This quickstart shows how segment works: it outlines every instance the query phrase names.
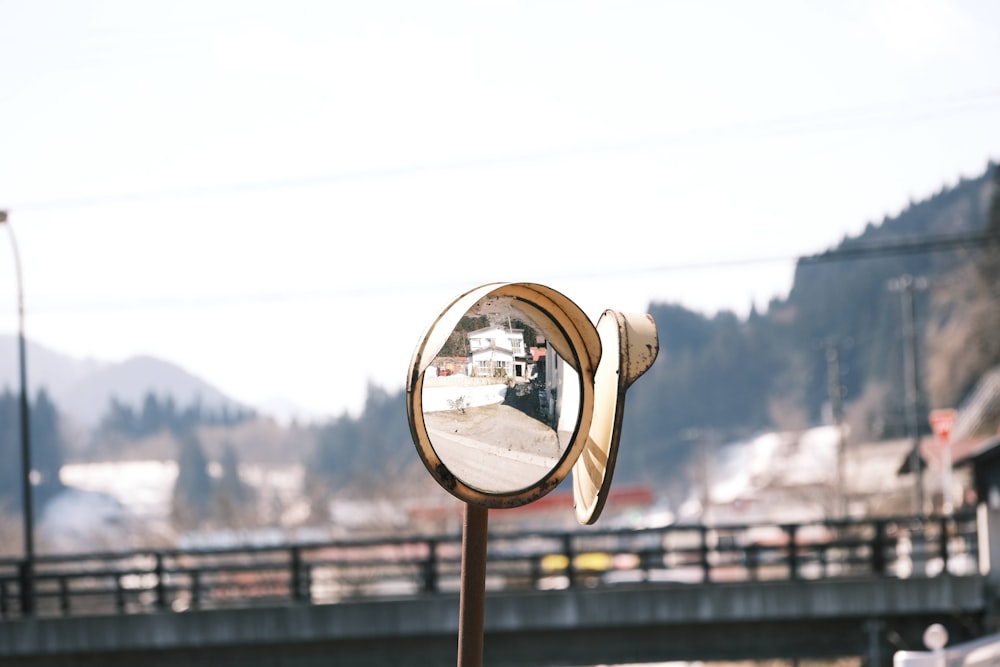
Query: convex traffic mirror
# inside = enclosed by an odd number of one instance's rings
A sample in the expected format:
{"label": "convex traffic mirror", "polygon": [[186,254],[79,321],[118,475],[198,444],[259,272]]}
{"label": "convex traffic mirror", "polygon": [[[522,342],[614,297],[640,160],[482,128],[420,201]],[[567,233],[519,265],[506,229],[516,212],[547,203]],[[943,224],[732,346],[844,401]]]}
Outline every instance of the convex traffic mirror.
{"label": "convex traffic mirror", "polygon": [[457,298],[432,324],[414,352],[408,384],[408,417],[418,453],[433,477],[448,491],[465,501],[489,507],[511,507],[528,503],[553,489],[569,473],[585,443],[593,411],[593,376],[601,353],[599,336],[585,314],[565,296],[544,286],[527,283],[494,283],[475,288]]}
{"label": "convex traffic mirror", "polygon": [[601,512],[610,482],[620,430],[625,389],[651,365],[658,349],[655,328],[649,316],[631,317],[607,310],[596,328],[574,302],[552,288],[532,283],[488,283],[458,296],[430,325],[413,354],[407,385],[407,409],[411,432],[420,457],[434,479],[455,496],[471,504],[495,508],[524,505],[550,492],[573,470],[577,516],[581,523],[592,523]]}

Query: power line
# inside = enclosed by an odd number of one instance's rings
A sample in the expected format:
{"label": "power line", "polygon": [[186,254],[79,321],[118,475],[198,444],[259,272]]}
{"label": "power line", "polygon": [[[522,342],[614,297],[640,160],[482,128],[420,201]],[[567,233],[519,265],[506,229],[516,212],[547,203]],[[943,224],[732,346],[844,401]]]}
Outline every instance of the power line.
{"label": "power line", "polygon": [[796,262],[802,265],[806,265],[902,255],[940,252],[970,247],[978,247],[1000,244],[1000,235],[983,232],[971,232],[945,235],[938,235],[866,244],[847,241],[839,248],[812,255],[792,256],[788,255],[686,263],[601,272],[603,276],[624,273],[633,274],[716,269],[765,264]]}
{"label": "power line", "polygon": [[[632,267],[610,270],[552,274],[550,280],[595,280],[649,274],[732,268],[766,264],[795,262],[803,266],[905,255],[941,252],[962,248],[1000,245],[1000,235],[977,232],[959,234],[941,235],[877,243],[849,245],[815,255],[797,256],[790,255],[649,266]],[[33,312],[111,312],[131,310],[155,310],[287,303],[297,301],[312,301],[353,298],[367,298],[425,290],[453,288],[451,281],[416,282],[394,285],[353,286],[342,288],[303,290],[237,295],[220,295],[195,298],[181,297],[146,298],[64,306],[35,307]]]}
{"label": "power line", "polygon": [[941,235],[869,244],[855,244],[845,243],[841,247],[818,254],[799,258],[800,264],[812,264],[887,256],[917,254],[946,251],[962,248],[1000,244],[1000,235],[981,232]]}
{"label": "power line", "polygon": [[10,203],[5,208],[25,211],[74,209],[100,206],[245,194],[269,191],[318,187],[356,181],[379,180],[431,173],[535,163],[568,158],[664,150],[730,141],[752,140],[853,130],[862,128],[916,122],[976,111],[1000,112],[1000,89],[992,88],[939,98],[928,98],[917,103],[876,105],[697,128],[686,128],[675,132],[599,143],[581,144],[514,153],[378,167],[293,178],[198,185],[134,192]]}

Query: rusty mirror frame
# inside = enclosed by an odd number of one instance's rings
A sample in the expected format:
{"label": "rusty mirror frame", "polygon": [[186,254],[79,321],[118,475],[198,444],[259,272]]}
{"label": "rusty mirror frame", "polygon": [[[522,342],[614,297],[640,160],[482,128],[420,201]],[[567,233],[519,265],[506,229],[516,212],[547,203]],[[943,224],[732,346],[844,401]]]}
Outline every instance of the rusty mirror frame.
{"label": "rusty mirror frame", "polygon": [[[497,282],[479,286],[457,297],[434,321],[423,335],[412,356],[406,386],[408,419],[412,436],[421,460],[434,479],[451,494],[468,503],[489,508],[511,508],[529,503],[549,493],[570,473],[588,441],[594,414],[594,376],[601,357],[601,337],[584,312],[571,300],[554,289],[536,283],[516,282]],[[475,306],[490,299],[510,299],[538,325],[561,359],[575,372],[565,374],[576,382],[579,401],[575,427],[555,466],[530,486],[512,490],[488,491],[471,485],[448,469],[435,449],[429,435],[422,403],[425,374],[463,317]]]}
{"label": "rusty mirror frame", "polygon": [[658,336],[655,322],[650,314],[626,313],[607,309],[601,316],[596,326],[604,352],[595,373],[595,411],[586,445],[573,468],[573,490],[575,515],[580,524],[589,525],[595,523],[601,514],[609,494],[621,436],[627,389],[653,365],[659,350]]}

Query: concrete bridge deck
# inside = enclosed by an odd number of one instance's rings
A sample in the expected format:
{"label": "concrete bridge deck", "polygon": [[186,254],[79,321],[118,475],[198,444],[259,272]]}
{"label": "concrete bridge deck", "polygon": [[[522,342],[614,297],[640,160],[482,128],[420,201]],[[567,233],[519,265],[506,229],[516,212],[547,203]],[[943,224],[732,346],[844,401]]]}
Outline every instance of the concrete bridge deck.
{"label": "concrete bridge deck", "polygon": [[[887,665],[895,649],[921,649],[920,635],[929,623],[943,623],[955,640],[981,636],[988,603],[982,578],[942,576],[937,578],[741,583],[686,586],[667,584],[491,594],[487,596],[484,659],[486,665],[585,665],[680,660],[870,656]],[[423,595],[400,599],[371,600],[321,605],[295,604],[272,607],[104,616],[32,618],[0,623],[0,663],[10,667],[70,665],[219,666],[302,666],[338,664],[381,666],[454,664],[457,644],[458,600],[455,595]]]}
{"label": "concrete bridge deck", "polygon": [[[986,578],[978,574],[975,524],[961,518],[906,518],[803,526],[690,526],[641,531],[599,531],[491,536],[488,553],[484,651],[485,665],[585,665],[682,660],[864,656],[873,664],[890,664],[894,650],[922,648],[921,634],[929,623],[942,623],[956,642],[991,632],[994,597]],[[457,589],[459,535],[218,551],[97,554],[39,559],[26,582],[24,563],[0,562],[0,664],[13,667],[61,665],[279,665],[293,667],[331,664],[413,666],[452,664],[456,658],[459,605]]]}

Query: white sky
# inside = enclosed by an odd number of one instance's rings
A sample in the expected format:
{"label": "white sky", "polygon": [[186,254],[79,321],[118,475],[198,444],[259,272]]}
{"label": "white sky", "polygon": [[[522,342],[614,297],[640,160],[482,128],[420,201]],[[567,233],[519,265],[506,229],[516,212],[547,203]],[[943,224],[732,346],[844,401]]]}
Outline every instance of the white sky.
{"label": "white sky", "polygon": [[[795,256],[823,251],[840,240],[1000,158],[1000,3],[944,0],[856,0],[825,2],[502,0],[444,2],[0,0],[0,209],[8,209],[22,257],[29,338],[66,354],[112,361],[147,353],[179,364],[237,399],[255,404],[281,397],[318,416],[358,410],[370,382],[391,390],[402,388],[411,354],[426,326],[459,292],[495,280],[542,282],[568,295],[596,320],[605,308],[645,311],[651,302],[677,302],[709,314],[724,307],[741,313],[788,292]],[[0,249],[0,332],[17,332],[12,252]]]}

